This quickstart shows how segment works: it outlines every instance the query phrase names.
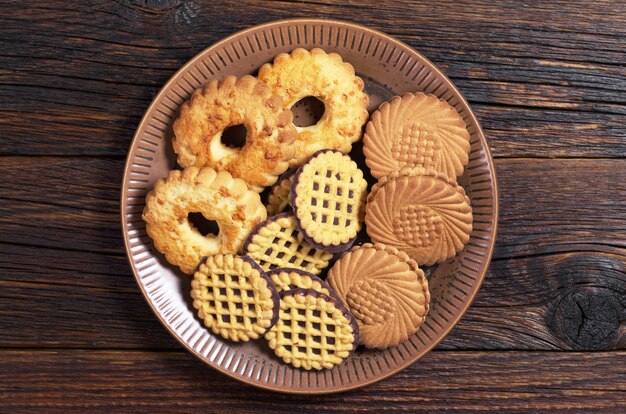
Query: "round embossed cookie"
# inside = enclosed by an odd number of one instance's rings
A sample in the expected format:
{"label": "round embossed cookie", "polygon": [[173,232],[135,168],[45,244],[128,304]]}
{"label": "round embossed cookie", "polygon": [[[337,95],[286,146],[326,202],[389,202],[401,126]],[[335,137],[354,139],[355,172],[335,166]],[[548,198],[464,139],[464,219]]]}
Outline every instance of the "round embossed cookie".
{"label": "round embossed cookie", "polygon": [[[258,191],[275,182],[278,176],[286,170],[295,150],[294,141],[297,134],[292,122],[292,113],[285,109],[282,98],[272,93],[269,87],[252,76],[246,75],[239,79],[230,75],[220,82],[213,80],[204,87],[196,91],[191,98],[181,108],[179,117],[173,125],[174,137],[172,141],[174,150],[178,156],[177,161],[182,167],[195,166],[200,167],[207,166],[220,170],[227,170],[234,176],[242,179]],[[234,148],[222,143],[222,134],[228,127],[242,125],[246,128],[246,137],[244,145],[240,148]]]}
{"label": "round embossed cookie", "polygon": [[267,208],[268,216],[273,216],[283,212],[289,208],[290,194],[294,175],[297,169],[293,168],[288,170],[282,175],[279,178],[275,184],[270,189],[268,197]]}
{"label": "round embossed cookie", "polygon": [[405,252],[420,265],[429,265],[449,259],[462,249],[469,240],[472,229],[473,217],[469,199],[462,188],[443,174],[430,170],[406,167],[399,171],[395,171],[379,180],[373,187],[368,197],[365,220],[367,233],[373,241],[393,246]]}
{"label": "round embossed cookie", "polygon": [[205,325],[215,333],[234,341],[247,341],[258,338],[266,333],[277,321],[279,305],[279,296],[274,286],[267,275],[254,261],[247,257],[236,256],[231,254],[221,254],[207,257],[193,277],[191,295],[194,300],[193,305]]}
{"label": "round embossed cookie", "polygon": [[[216,171],[208,167],[204,168],[189,167],[182,171],[174,170],[170,172],[167,178],[158,180],[153,190],[148,193],[142,218],[146,223],[146,231],[153,241],[155,248],[164,255],[168,262],[181,268],[184,273],[192,274],[204,256],[220,253],[235,253],[239,251],[248,235],[257,224],[266,219],[266,211],[257,193],[248,189],[246,183],[239,179],[235,179],[226,171]],[[219,225],[219,233],[215,235],[203,235],[188,221],[188,214],[198,212],[208,220],[214,220]]]}
{"label": "round embossed cookie", "polygon": [[344,251],[351,246],[362,226],[367,189],[367,184],[362,172],[350,157],[338,151],[332,150],[321,150],[315,154],[303,165],[299,168],[293,181],[291,196],[291,204],[299,227],[307,241],[316,247],[327,251],[338,252]]}
{"label": "round embossed cookie", "polygon": [[383,104],[372,115],[366,127],[363,150],[367,164],[373,176],[379,178],[403,167],[421,167],[438,171],[453,179],[462,174],[464,167],[468,162],[468,154],[470,150],[470,137],[464,121],[457,111],[445,101],[434,96],[418,92],[395,97]]}
{"label": "round embossed cookie", "polygon": [[258,78],[269,85],[274,93],[284,98],[286,108],[290,108],[301,99],[312,96],[324,103],[325,112],[317,124],[305,127],[296,127],[298,137],[295,142],[295,154],[290,163],[292,167],[301,165],[309,156],[321,149],[328,148],[337,149],[346,153],[350,151],[352,144],[361,138],[362,128],[368,117],[367,106],[370,98],[363,92],[364,81],[355,74],[354,68],[335,53],[328,54],[317,47],[309,51],[299,48],[289,54],[281,53],[274,60],[273,64],[265,64],[259,70]]}
{"label": "round embossed cookie", "polygon": [[415,333],[423,322],[429,309],[430,296],[427,282],[423,272],[408,255],[390,246],[366,243],[355,247],[340,258],[329,271],[327,281],[341,298],[358,322],[360,331],[360,343],[369,348],[382,349],[397,345]]}
{"label": "round embossed cookie", "polygon": [[339,364],[353,352],[359,341],[359,330],[357,322],[347,309],[334,298],[311,289],[293,289],[280,293],[280,308],[278,321],[265,336],[271,349],[288,364],[308,370],[313,369],[329,369]]}
{"label": "round embossed cookie", "polygon": [[286,212],[272,217],[261,223],[254,229],[244,244],[243,252],[252,258],[266,271],[277,268],[288,267],[301,269],[316,275],[320,274],[328,265],[333,256],[332,253],[317,249],[307,242],[297,227],[295,218],[292,212]]}
{"label": "round embossed cookie", "polygon": [[296,268],[277,268],[267,272],[267,274],[279,293],[299,288],[304,289],[311,289],[335,298],[341,300],[325,281],[310,273]]}

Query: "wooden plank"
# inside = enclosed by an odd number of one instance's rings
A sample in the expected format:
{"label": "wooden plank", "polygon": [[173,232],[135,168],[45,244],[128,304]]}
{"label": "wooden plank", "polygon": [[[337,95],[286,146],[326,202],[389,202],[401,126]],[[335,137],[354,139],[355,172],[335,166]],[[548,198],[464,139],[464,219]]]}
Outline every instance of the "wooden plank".
{"label": "wooden plank", "polygon": [[[470,8],[460,3],[415,4],[404,0],[380,5],[377,1],[359,9],[358,20],[397,37],[428,56],[452,78],[476,109],[498,157],[536,156],[541,157],[567,156],[626,157],[626,102],[621,92],[626,86],[626,36],[618,36],[626,25],[626,5],[612,3],[609,14],[599,13],[596,2],[578,2],[574,5],[541,4],[520,8],[511,3],[473,2]],[[3,29],[0,81],[0,124],[5,132],[0,145],[0,154],[41,154],[124,155],[141,115],[160,87],[185,62],[208,45],[237,30],[265,21],[302,16],[349,19],[357,3],[280,2],[280,7],[267,8],[263,2],[249,2],[242,8],[239,2],[225,2],[221,8],[209,4],[160,8],[113,3],[24,4],[20,13],[0,8],[0,25]],[[240,10],[237,21],[225,12],[234,7]],[[86,13],[94,18],[85,21]]]}
{"label": "wooden plank", "polygon": [[[588,245],[585,250],[570,253],[536,256],[519,259],[494,261],[478,294],[466,315],[441,345],[440,349],[521,350],[597,350],[626,349],[626,335],[620,323],[626,311],[626,250]],[[0,309],[0,326],[4,327],[0,341],[0,348],[45,348],[56,347],[105,348],[180,349],[179,345],[159,323],[142,297],[124,257],[100,254],[0,244],[0,303],[10,304]]]}
{"label": "wooden plank", "polygon": [[410,412],[435,410],[509,412],[622,412],[626,407],[626,383],[624,374],[626,356],[624,352],[586,354],[578,353],[518,352],[496,353],[474,352],[433,352],[406,370],[377,384],[342,394],[311,397],[270,393],[240,383],[207,367],[188,353],[122,352],[62,351],[0,351],[0,402],[6,412],[36,411],[50,413],[69,413],[89,411],[108,412],[124,411],[177,413],[200,409],[209,412],[253,412],[275,413],[292,411],[296,407],[307,412],[325,413],[362,412]]}
{"label": "wooden plank", "polygon": [[[507,258],[538,254],[576,250],[578,245],[602,245],[626,247],[626,164],[626,160],[546,159],[500,159],[496,163],[500,195],[500,223],[495,258]],[[0,225],[0,240],[36,246],[78,250],[88,250],[123,254],[122,239],[119,223],[119,191],[124,161],[120,159],[99,158],[35,157],[0,157],[0,168],[4,173],[4,178],[0,183],[0,213],[3,219]]]}

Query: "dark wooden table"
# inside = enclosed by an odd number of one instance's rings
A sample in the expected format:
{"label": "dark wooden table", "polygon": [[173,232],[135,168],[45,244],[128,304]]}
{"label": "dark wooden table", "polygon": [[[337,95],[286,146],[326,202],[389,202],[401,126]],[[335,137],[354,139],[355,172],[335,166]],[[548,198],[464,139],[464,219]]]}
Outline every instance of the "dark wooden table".
{"label": "dark wooden table", "polygon": [[[447,410],[626,412],[626,2],[596,2],[427,2],[293,1],[103,1],[45,2],[30,0],[0,4],[0,412],[208,412],[313,410],[317,412]],[[500,228],[491,269],[470,310],[443,343],[413,366],[385,381],[349,393],[311,398],[267,393],[239,383],[207,367],[181,348],[159,323],[140,294],[124,254],[119,218],[119,192],[126,153],[139,119],[159,89],[184,62],[218,39],[257,23],[292,17],[317,17],[349,20],[379,29],[408,43],[444,70],[471,103],[487,135],[495,159],[500,189]]]}

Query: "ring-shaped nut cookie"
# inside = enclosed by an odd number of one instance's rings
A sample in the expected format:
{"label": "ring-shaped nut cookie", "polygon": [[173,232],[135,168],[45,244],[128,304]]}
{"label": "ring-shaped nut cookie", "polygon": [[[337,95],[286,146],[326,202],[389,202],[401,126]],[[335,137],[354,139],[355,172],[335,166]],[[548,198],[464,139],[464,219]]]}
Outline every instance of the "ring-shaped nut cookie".
{"label": "ring-shaped nut cookie", "polygon": [[[261,202],[259,194],[249,189],[244,181],[234,178],[226,171],[217,171],[207,167],[203,168],[189,167],[182,171],[171,170],[167,178],[158,180],[153,190],[148,193],[143,214],[147,232],[153,241],[156,249],[163,254],[168,262],[181,268],[184,273],[192,274],[204,256],[220,253],[235,253],[240,250],[247,236],[255,226],[266,218],[266,210]],[[199,212],[207,219],[217,222],[220,230],[218,234],[204,236],[188,221],[188,213]]]}
{"label": "ring-shaped nut cookie", "polygon": [[345,153],[349,152],[352,144],[362,137],[362,128],[369,116],[367,110],[369,98],[363,91],[364,81],[356,75],[352,65],[342,60],[341,56],[335,53],[328,54],[317,47],[309,51],[299,48],[289,54],[281,53],[274,60],[273,64],[264,64],[259,71],[259,79],[269,85],[274,93],[284,98],[286,108],[290,108],[301,99],[312,96],[324,103],[325,112],[317,124],[306,127],[296,127],[298,134],[295,144],[296,148],[294,157],[290,162],[290,166],[299,166],[311,155],[321,149],[328,148],[340,150]]}
{"label": "ring-shaped nut cookie", "polygon": [[[195,92],[191,98],[181,108],[180,115],[173,125],[174,135],[172,143],[178,158],[178,162],[182,167],[195,166],[199,167],[208,166],[218,170],[227,170],[235,177],[242,179],[258,191],[276,181],[277,177],[286,170],[295,150],[293,143],[296,137],[296,132],[292,122],[292,113],[284,108],[282,97],[273,95],[269,87],[252,76],[246,75],[239,79],[233,76],[228,76],[222,81],[212,80],[209,84]],[[222,134],[226,127],[244,125],[247,132],[245,144],[240,148],[232,148],[223,144],[221,140]]]}

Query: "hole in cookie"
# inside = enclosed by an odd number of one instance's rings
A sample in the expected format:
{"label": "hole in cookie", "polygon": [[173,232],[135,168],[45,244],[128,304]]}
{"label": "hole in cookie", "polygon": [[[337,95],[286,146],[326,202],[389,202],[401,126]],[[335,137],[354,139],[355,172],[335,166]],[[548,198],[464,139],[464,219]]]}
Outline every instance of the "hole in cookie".
{"label": "hole in cookie", "polygon": [[331,337],[327,338],[327,344],[332,345],[336,344],[335,343],[335,339],[334,337]]}
{"label": "hole in cookie", "polygon": [[333,325],[329,325],[328,324],[327,329],[330,332],[334,332],[335,330],[335,326]]}
{"label": "hole in cookie", "polygon": [[291,108],[294,118],[293,122],[296,127],[306,127],[314,125],[318,123],[324,114],[325,110],[325,104],[317,98],[312,96],[308,96],[295,103]]}
{"label": "hole in cookie", "polygon": [[313,329],[318,330],[318,331],[321,330],[321,324],[316,322],[312,324]]}
{"label": "hole in cookie", "polygon": [[221,136],[221,140],[222,144],[228,147],[233,148],[241,148],[245,145],[246,141],[247,129],[242,123],[238,125],[230,126],[224,130]]}
{"label": "hole in cookie", "polygon": [[196,212],[192,212],[188,214],[188,220],[193,228],[195,228],[198,232],[204,236],[208,236],[210,235],[217,236],[219,233],[219,226],[217,222],[213,220],[209,220],[204,217],[202,213]]}
{"label": "hole in cookie", "polygon": [[248,304],[248,309],[253,312],[257,311],[256,310],[255,304],[251,303],[252,304]]}
{"label": "hole in cookie", "polygon": [[290,332],[286,332],[282,335],[284,335],[284,338],[289,339],[290,339],[292,338],[292,334]]}
{"label": "hole in cookie", "polygon": [[302,353],[306,353],[306,349],[307,351],[306,347],[297,347],[298,351]]}
{"label": "hole in cookie", "polygon": [[243,308],[243,304],[241,303],[235,303],[236,310],[237,309],[241,309]]}
{"label": "hole in cookie", "polygon": [[317,310],[313,310],[312,314],[313,316],[318,318],[321,317],[321,311]]}
{"label": "hole in cookie", "polygon": [[301,340],[306,340],[306,334],[302,333],[300,333],[299,335],[298,333],[298,338]]}
{"label": "hole in cookie", "polygon": [[321,343],[321,336],[313,336],[312,338],[314,342],[319,343]]}

